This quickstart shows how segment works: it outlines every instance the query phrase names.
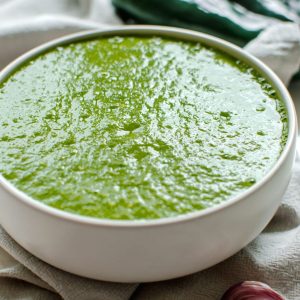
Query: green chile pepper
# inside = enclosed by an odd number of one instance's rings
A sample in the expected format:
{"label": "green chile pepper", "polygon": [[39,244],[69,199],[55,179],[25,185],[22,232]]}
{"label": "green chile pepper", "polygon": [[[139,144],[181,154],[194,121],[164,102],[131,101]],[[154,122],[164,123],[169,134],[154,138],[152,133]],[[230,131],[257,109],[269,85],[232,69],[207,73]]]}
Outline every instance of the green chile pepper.
{"label": "green chile pepper", "polygon": [[271,25],[282,21],[272,17],[255,13],[248,10],[238,3],[225,0],[169,0],[165,1],[157,0],[112,0],[113,4],[122,12],[125,12],[127,17],[130,17],[139,22],[155,24],[168,25],[190,28],[203,31],[203,28],[207,28],[204,31],[215,34],[222,37],[226,36],[234,39],[240,45],[244,44],[258,35],[262,30]]}

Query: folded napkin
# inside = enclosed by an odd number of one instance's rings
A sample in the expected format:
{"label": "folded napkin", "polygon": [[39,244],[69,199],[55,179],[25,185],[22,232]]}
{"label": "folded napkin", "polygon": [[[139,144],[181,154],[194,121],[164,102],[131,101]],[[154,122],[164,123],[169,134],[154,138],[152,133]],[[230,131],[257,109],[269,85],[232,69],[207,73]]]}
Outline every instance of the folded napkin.
{"label": "folded napkin", "polygon": [[[265,282],[281,293],[289,300],[300,300],[300,159],[299,155],[295,164],[291,181],[278,212],[263,233],[245,248],[234,256],[211,268],[195,274],[178,279],[160,282],[143,284],[131,284],[111,283],[83,278],[60,270],[45,263],[33,256],[21,247],[0,227],[0,299],[8,300],[13,299],[45,299],[88,300],[99,299],[103,300],[144,299],[190,299],[217,300],[230,285],[245,280],[256,280]],[[48,40],[70,33],[88,29],[101,28],[121,24],[108,0],[79,0],[75,1],[61,0],[0,0],[0,69],[17,56],[31,48]],[[289,82],[291,76],[299,70],[300,60],[300,35],[298,26],[284,23],[278,27],[269,28],[248,45],[246,49],[261,58],[275,70],[285,83]]]}

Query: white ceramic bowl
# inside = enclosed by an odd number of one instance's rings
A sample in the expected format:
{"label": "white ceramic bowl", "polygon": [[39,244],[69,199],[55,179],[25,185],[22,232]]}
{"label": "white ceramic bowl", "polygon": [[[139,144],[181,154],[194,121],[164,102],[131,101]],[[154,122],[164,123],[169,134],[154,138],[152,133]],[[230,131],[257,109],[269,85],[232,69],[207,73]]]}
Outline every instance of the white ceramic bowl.
{"label": "white ceramic bowl", "polygon": [[39,258],[52,265],[75,274],[101,280],[124,282],[142,282],[168,279],[192,273],[209,267],[229,257],[245,246],[259,234],[271,219],[278,207],[282,196],[288,184],[294,159],[297,132],[295,110],[291,99],[285,87],[275,74],[261,62],[241,49],[218,38],[192,31],[174,28],[155,26],[125,26],[114,29],[93,31],[67,36],[45,44],[30,51],[14,61],[0,73],[0,83],[24,62],[47,50],[57,46],[91,38],[114,35],[162,35],[200,42],[221,50],[245,62],[257,70],[267,78],[284,102],[288,111],[289,131],[287,143],[279,159],[272,169],[257,183],[236,197],[212,208],[175,217],[155,220],[139,221],[124,221],[104,220],[80,216],[54,209],[32,199],[18,190],[2,177],[0,177],[0,220],[3,227],[20,245]]}

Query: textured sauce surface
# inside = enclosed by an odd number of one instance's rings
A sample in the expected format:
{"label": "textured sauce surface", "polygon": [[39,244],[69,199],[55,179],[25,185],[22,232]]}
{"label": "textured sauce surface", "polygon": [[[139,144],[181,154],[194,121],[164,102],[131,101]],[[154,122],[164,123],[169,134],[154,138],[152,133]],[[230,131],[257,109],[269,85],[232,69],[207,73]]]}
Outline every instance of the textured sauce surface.
{"label": "textured sauce surface", "polygon": [[285,108],[270,85],[251,68],[225,54],[199,44],[157,37],[114,37],[87,41],[56,48],[32,60],[17,71],[0,85],[0,172],[19,189],[33,198],[53,207],[81,215],[113,219],[152,219],[173,216],[207,208],[227,200],[250,187],[264,176],[277,160],[285,143],[287,134],[287,120]]}

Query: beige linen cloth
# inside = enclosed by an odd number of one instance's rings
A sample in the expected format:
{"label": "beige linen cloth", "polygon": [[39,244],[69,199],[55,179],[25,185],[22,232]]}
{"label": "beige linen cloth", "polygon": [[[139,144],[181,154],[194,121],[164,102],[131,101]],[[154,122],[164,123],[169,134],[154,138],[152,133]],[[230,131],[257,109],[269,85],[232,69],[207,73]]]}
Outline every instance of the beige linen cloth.
{"label": "beige linen cloth", "polygon": [[[298,155],[290,184],[278,211],[264,232],[240,252],[223,262],[207,270],[178,279],[162,282],[142,284],[123,284],[98,281],[79,277],[57,269],[41,261],[23,249],[0,227],[0,300],[21,299],[43,299],[92,300],[159,299],[195,299],[212,300],[219,299],[226,289],[232,284],[245,280],[257,280],[265,282],[281,293],[289,300],[300,300],[300,159]],[[35,46],[53,38],[77,31],[121,24],[120,20],[116,16],[108,0],[0,0],[0,69],[18,55]],[[262,59],[274,69],[285,83],[289,82],[292,74],[299,70],[300,58],[300,31],[296,25],[283,24],[276,27],[268,29],[245,48]]]}

